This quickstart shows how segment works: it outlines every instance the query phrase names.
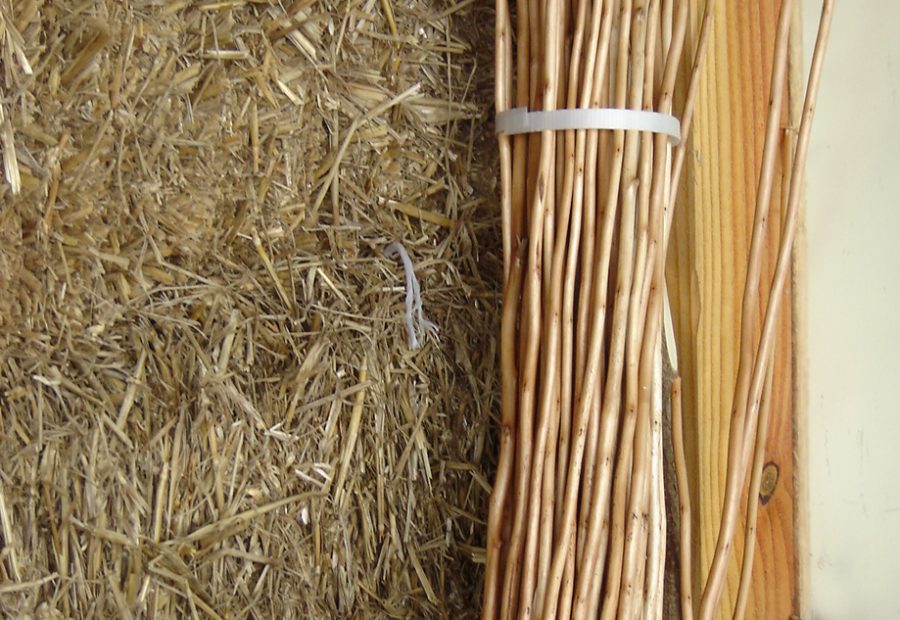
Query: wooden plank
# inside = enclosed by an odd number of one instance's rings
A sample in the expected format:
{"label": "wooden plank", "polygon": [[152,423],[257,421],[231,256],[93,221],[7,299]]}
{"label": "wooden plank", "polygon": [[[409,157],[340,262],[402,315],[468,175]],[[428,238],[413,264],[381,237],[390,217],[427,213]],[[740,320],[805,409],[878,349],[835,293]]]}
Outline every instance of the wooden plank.
{"label": "wooden plank", "polygon": [[[740,311],[751,235],[758,174],[761,163],[775,31],[780,3],[773,0],[754,2],[718,2],[709,54],[702,81],[691,146],[674,228],[668,267],[668,277],[684,390],[685,438],[692,485],[695,601],[699,599],[716,544],[725,486],[730,413],[739,356]],[[779,323],[772,411],[766,461],[775,486],[760,501],[756,557],[747,618],[786,619],[800,611],[798,588],[795,474],[794,377],[791,303],[785,303]],[[761,299],[767,298],[771,274],[774,269],[784,208],[786,166],[778,162],[779,180],[774,190]],[[743,537],[737,534],[719,618],[730,618],[737,593]],[[704,1],[691,0],[695,33]],[[791,147],[793,133],[785,131],[782,155]],[[760,318],[765,308],[761,302],[758,312]]]}

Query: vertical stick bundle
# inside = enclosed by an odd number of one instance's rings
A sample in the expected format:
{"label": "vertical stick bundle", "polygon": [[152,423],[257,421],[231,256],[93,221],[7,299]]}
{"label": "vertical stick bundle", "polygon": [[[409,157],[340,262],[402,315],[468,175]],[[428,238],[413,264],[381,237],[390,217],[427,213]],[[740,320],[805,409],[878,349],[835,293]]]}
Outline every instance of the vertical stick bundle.
{"label": "vertical stick bundle", "polygon": [[[665,135],[629,130],[575,129],[499,137],[505,279],[501,338],[502,397],[500,458],[489,513],[483,618],[662,618],[666,536],[682,536],[681,600],[683,617],[693,618],[690,557],[691,518],[677,378],[672,386],[675,466],[682,522],[677,532],[667,531],[662,449],[664,268],[673,208],[686,152],[687,137],[673,150]],[[497,0],[496,110],[526,107],[531,111],[606,107],[673,114],[675,87],[686,86],[681,121],[685,135],[689,130],[702,60],[709,38],[713,0],[708,1],[696,43],[687,41],[688,3],[684,0],[516,0],[515,38],[508,0]],[[720,541],[700,605],[700,616],[709,619],[718,605],[740,498],[753,448],[757,467],[764,449],[766,418],[759,407],[772,349],[770,325],[777,310],[786,267],[780,258],[757,351],[752,321],[756,299],[764,226],[757,226],[750,257],[741,368],[736,389],[728,479]],[[765,223],[771,193],[773,152],[779,128],[791,0],[785,0],[778,37],[767,143],[760,179],[756,221]],[[789,259],[812,106],[809,99],[795,159],[782,253]],[[693,56],[687,85],[676,80],[685,49]],[[818,50],[809,92],[814,94],[822,54]],[[744,580],[748,579],[753,557],[745,552]],[[737,613],[747,604],[745,584]],[[826,0],[826,18],[834,0]]]}
{"label": "vertical stick bundle", "polygon": [[[503,401],[500,462],[490,509],[484,617],[592,617],[603,600],[604,617],[656,616],[661,612],[666,522],[662,481],[662,318],[667,220],[671,212],[673,152],[666,136],[640,131],[602,131],[586,129],[500,137],[505,287],[502,338]],[[498,112],[521,106],[533,111],[606,107],[672,113],[674,88],[685,44],[688,16],[687,3],[664,0],[518,0],[515,53],[509,5],[503,0],[497,7],[496,99]]]}

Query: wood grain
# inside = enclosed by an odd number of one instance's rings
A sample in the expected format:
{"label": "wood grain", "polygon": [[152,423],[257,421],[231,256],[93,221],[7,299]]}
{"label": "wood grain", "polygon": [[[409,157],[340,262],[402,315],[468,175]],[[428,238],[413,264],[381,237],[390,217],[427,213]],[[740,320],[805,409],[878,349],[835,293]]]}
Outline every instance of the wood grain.
{"label": "wood grain", "polygon": [[[680,201],[676,213],[667,274],[676,330],[681,373],[684,378],[684,430],[692,488],[695,600],[699,600],[701,585],[708,572],[717,537],[725,487],[730,412],[739,356],[740,311],[766,120],[774,35],[780,3],[772,0],[756,2],[719,2],[702,83]],[[771,492],[760,498],[756,559],[747,618],[786,619],[800,611],[798,588],[795,475],[794,365],[792,304],[785,302],[779,323],[772,411],[766,460]],[[762,317],[777,253],[786,195],[787,158],[794,134],[789,128],[787,106],[780,161],[776,168],[780,178],[774,191],[758,318]],[[736,597],[743,537],[739,533],[734,546],[720,618],[730,618]],[[703,2],[691,0],[692,20],[696,34]],[[792,286],[785,293],[793,296]]]}

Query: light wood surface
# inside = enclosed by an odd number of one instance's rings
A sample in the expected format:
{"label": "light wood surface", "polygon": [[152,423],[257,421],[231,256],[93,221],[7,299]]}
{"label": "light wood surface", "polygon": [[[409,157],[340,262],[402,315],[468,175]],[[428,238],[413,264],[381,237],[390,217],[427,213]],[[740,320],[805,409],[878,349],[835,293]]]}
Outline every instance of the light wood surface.
{"label": "light wood surface", "polygon": [[[725,483],[730,412],[739,356],[740,310],[766,119],[774,33],[780,2],[765,0],[758,2],[719,2],[699,99],[687,168],[674,226],[669,259],[668,278],[684,392],[684,430],[692,488],[695,600],[699,600],[701,584],[709,569],[719,527]],[[801,611],[798,588],[795,463],[795,397],[792,304],[786,303],[779,323],[772,411],[767,450],[767,468],[759,514],[756,560],[747,618],[786,619]],[[775,187],[761,297],[765,301],[777,251],[785,191],[786,159],[794,139],[785,115],[782,155],[777,168],[782,179]],[[720,618],[730,618],[738,587],[742,536],[736,537]],[[702,1],[691,0],[695,28],[699,26]]]}

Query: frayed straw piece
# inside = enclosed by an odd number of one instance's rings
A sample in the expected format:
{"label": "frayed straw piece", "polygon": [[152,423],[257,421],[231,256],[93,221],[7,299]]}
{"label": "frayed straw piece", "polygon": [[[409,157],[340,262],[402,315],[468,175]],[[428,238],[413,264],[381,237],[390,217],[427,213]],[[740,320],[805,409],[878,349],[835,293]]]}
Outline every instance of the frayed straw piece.
{"label": "frayed straw piece", "polygon": [[22,71],[27,76],[33,76],[33,70],[29,61],[23,49],[25,44],[22,36],[16,27],[14,22],[9,17],[5,8],[0,5],[0,29],[5,35],[7,45],[11,51],[16,57]]}
{"label": "frayed straw piece", "polygon": [[58,573],[53,573],[40,579],[25,582],[11,583],[0,585],[0,595],[11,594],[37,588],[58,578]]}
{"label": "frayed straw piece", "polygon": [[368,376],[368,358],[364,356],[360,369],[359,384],[364,387],[357,392],[351,414],[351,419],[341,459],[340,470],[333,494],[335,503],[339,508],[343,508],[344,500],[343,488],[354,451],[359,433],[365,397],[365,387]]}
{"label": "frayed straw piece", "polygon": [[4,555],[6,555],[9,569],[9,573],[15,581],[21,581],[21,574],[17,560],[15,540],[13,534],[13,530],[10,513],[7,508],[5,498],[5,494],[2,486],[0,486],[0,532],[3,536],[4,546]]}
{"label": "frayed straw piece", "polygon": [[406,283],[406,296],[405,323],[408,336],[409,349],[414,350],[420,349],[422,342],[419,336],[430,335],[437,337],[438,331],[437,325],[425,318],[423,311],[420,286],[415,274],[412,262],[404,246],[398,242],[391,244],[384,249],[385,256],[389,258],[395,258],[399,256],[404,268]]}
{"label": "frayed straw piece", "polygon": [[5,113],[2,105],[0,105],[0,141],[2,141],[4,170],[5,177],[14,195],[18,194],[21,189],[21,181],[17,158],[16,158],[14,137],[12,125]]}
{"label": "frayed straw piece", "polygon": [[227,532],[232,528],[247,524],[254,519],[285,506],[308,499],[317,497],[322,494],[315,492],[307,492],[278,500],[253,508],[204,526],[185,536],[170,542],[181,543],[191,543],[203,540],[212,536],[214,537]]}

